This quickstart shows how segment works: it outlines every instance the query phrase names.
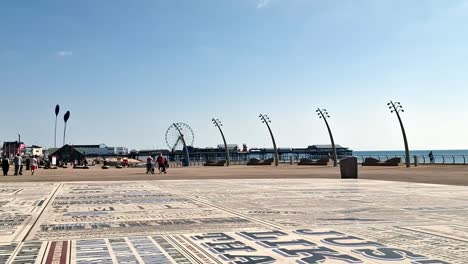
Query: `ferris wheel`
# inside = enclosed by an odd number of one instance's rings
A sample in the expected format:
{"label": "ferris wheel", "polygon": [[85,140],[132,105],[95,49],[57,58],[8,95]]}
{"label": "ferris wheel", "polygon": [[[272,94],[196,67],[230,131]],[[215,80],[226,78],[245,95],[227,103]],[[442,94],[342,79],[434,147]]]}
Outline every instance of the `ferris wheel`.
{"label": "ferris wheel", "polygon": [[167,130],[165,136],[166,142],[169,148],[173,151],[178,150],[182,150],[184,147],[184,141],[185,141],[186,146],[193,146],[194,136],[193,130],[192,130],[190,126],[184,123],[180,122],[178,123],[173,123]]}

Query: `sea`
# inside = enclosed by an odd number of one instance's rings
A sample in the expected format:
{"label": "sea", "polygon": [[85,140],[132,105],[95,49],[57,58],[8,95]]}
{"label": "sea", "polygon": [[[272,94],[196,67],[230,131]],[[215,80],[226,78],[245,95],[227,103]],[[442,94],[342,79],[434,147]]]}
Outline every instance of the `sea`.
{"label": "sea", "polygon": [[[428,154],[432,151],[435,159],[435,163],[452,164],[468,164],[468,150],[410,150],[411,162],[414,163],[414,156],[418,156],[418,163],[429,163],[429,159]],[[357,157],[360,162],[367,157],[371,157],[379,159],[383,161],[390,158],[397,157],[405,157],[405,150],[398,150],[396,151],[353,151],[353,156]]]}

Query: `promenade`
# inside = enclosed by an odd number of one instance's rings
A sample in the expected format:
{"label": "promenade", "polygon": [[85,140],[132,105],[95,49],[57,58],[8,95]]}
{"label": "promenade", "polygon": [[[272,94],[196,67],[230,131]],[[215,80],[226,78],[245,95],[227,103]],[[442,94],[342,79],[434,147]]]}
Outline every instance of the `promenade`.
{"label": "promenade", "polygon": [[[103,170],[100,166],[91,167],[87,170],[74,169],[70,168],[65,169],[47,170],[39,169],[32,177],[29,171],[24,171],[23,176],[14,176],[0,177],[0,182],[34,182],[43,181],[47,182],[76,181],[110,181],[133,180],[177,180],[222,179],[266,179],[319,178],[340,179],[340,174],[339,167],[333,167],[285,165],[281,165],[277,167],[271,166],[247,166],[238,165],[229,167],[201,167],[179,168],[168,168],[168,174],[145,174],[145,168],[127,168],[119,169],[111,168],[107,170]],[[423,165],[416,167],[406,168],[402,166],[398,167],[365,167],[359,166],[359,178],[362,179],[427,183],[457,185],[468,186],[468,166],[458,165]]]}
{"label": "promenade", "polygon": [[86,170],[61,169],[55,170],[40,170],[33,176],[28,175],[1,177],[0,188],[0,263],[10,264],[25,263],[49,264],[56,263],[181,263],[214,264],[295,263],[407,263],[420,264],[465,263],[468,255],[468,207],[467,167],[463,166],[423,166],[415,168],[360,168],[360,179],[339,179],[339,168],[327,167],[323,168],[290,166],[283,165],[279,167],[172,168],[167,175],[145,174],[142,168],[111,169],[105,170],[97,167]]}

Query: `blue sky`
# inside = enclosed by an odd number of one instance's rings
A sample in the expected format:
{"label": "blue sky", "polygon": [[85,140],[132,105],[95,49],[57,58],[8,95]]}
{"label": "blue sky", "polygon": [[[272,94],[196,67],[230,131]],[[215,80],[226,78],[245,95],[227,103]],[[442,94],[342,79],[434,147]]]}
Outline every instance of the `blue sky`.
{"label": "blue sky", "polygon": [[[3,122],[0,128],[0,140],[14,140],[19,131],[26,143],[53,146],[54,106],[59,103],[63,112],[70,109],[71,116],[67,129],[67,142],[75,144],[105,143],[109,145],[122,145],[137,149],[166,147],[164,133],[172,122],[187,122],[195,132],[195,146],[215,146],[222,141],[211,121],[212,116],[222,119],[228,143],[246,144],[250,147],[271,147],[268,132],[257,116],[261,112],[270,116],[278,145],[282,147],[299,147],[330,142],[325,126],[315,113],[316,107],[327,108],[336,142],[356,150],[403,149],[403,144],[397,120],[385,107],[388,100],[400,101],[405,109],[404,117],[411,149],[468,149],[468,103],[468,0],[428,1],[316,0],[149,0],[129,1],[125,0],[33,1],[6,0],[0,2],[0,83]],[[63,120],[58,127],[58,142],[62,142]]]}

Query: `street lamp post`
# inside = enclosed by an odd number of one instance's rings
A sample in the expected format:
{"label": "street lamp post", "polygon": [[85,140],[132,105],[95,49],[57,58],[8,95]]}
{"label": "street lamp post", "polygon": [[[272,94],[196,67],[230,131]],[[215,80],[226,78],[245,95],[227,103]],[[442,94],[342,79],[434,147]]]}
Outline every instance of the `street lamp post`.
{"label": "street lamp post", "polygon": [[18,138],[17,151],[16,149],[18,155],[19,153],[21,156],[21,136],[19,132],[18,134]]}
{"label": "street lamp post", "polygon": [[269,131],[272,141],[274,149],[275,155],[275,166],[278,166],[279,162],[279,157],[277,148],[275,140],[271,129],[269,125],[271,122],[268,116],[264,114],[260,114],[259,117],[261,119],[262,123],[265,123]]}
{"label": "street lamp post", "polygon": [[65,121],[64,130],[63,141],[63,145],[65,145],[65,139],[66,133],[67,121],[69,120],[70,116],[70,111],[67,111],[64,116],[64,123]]}
{"label": "street lamp post", "polygon": [[394,102],[390,101],[387,105],[391,111],[392,114],[394,111],[398,119],[402,132],[404,141],[405,149],[406,163],[406,167],[410,167],[410,157],[408,143],[404,126],[399,113],[404,111],[403,107],[401,106],[400,102]]}
{"label": "street lamp post", "polygon": [[181,130],[181,129],[178,124],[174,123],[173,124],[174,126],[177,130],[179,133],[181,141],[182,139],[184,150],[185,148],[186,160],[187,161],[186,166],[190,166],[190,161],[189,152],[185,141],[184,136]]}
{"label": "street lamp post", "polygon": [[327,118],[331,118],[330,117],[326,109],[322,109],[318,108],[316,111],[319,117],[319,118],[323,119],[327,127],[331,142],[332,146],[333,156],[333,165],[336,166],[337,166],[337,155],[336,148],[334,140],[330,127],[328,123]]}
{"label": "street lamp post", "polygon": [[222,124],[220,120],[218,119],[212,118],[212,121],[214,125],[218,128],[223,140],[225,148],[226,164],[228,166],[230,166],[230,162],[229,151],[225,137],[221,128]]}
{"label": "street lamp post", "polygon": [[55,114],[56,118],[55,119],[55,126],[54,141],[54,148],[56,148],[56,144],[57,130],[57,119],[60,109],[59,105],[57,104],[55,108]]}

